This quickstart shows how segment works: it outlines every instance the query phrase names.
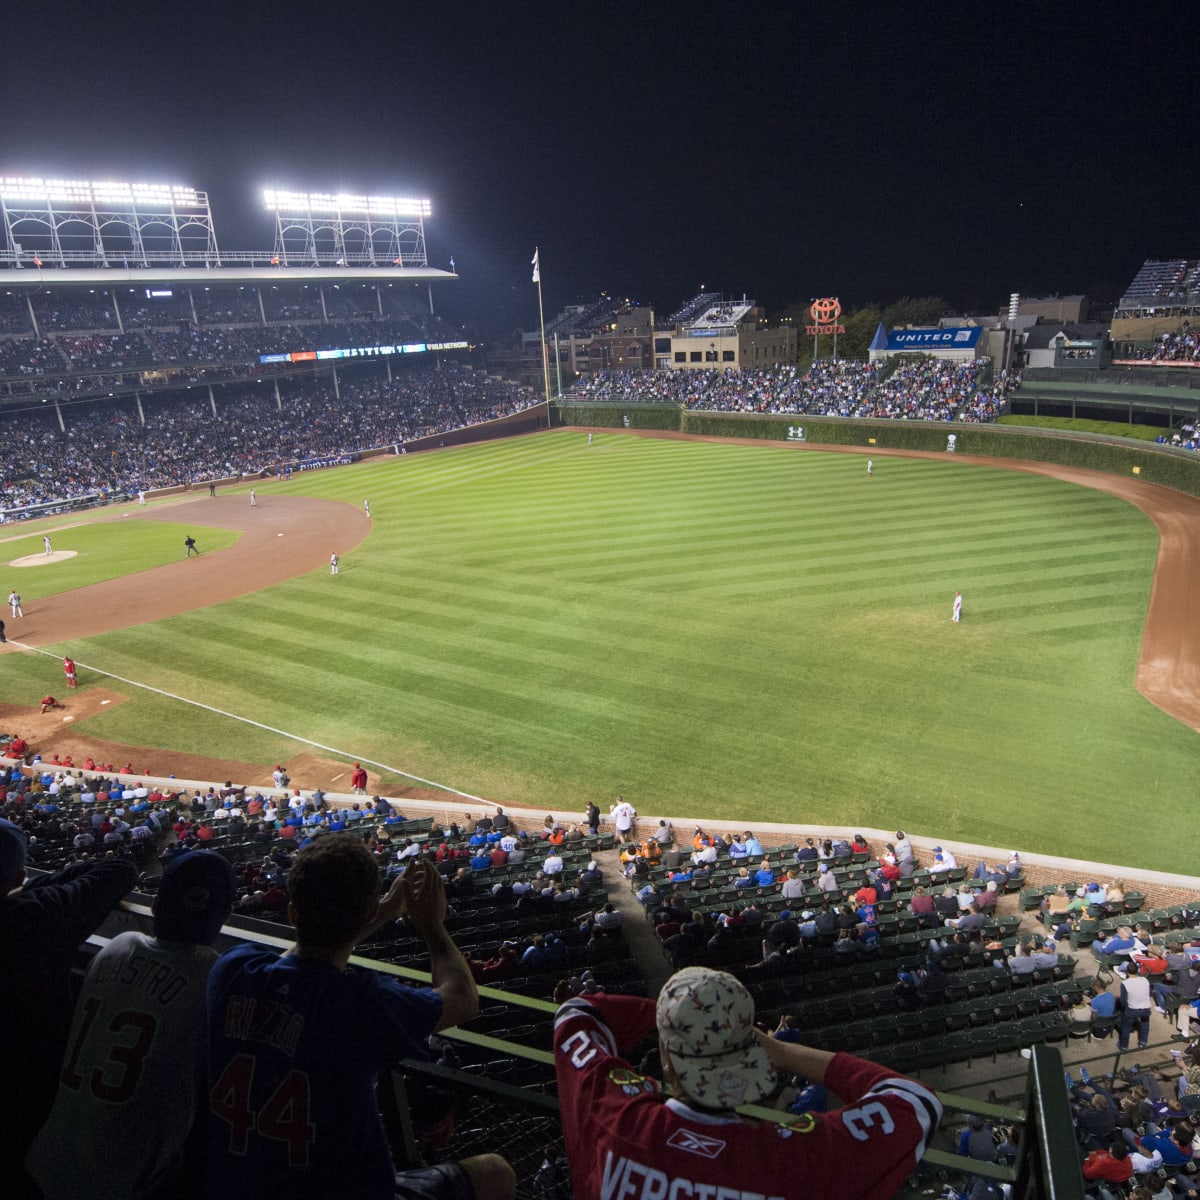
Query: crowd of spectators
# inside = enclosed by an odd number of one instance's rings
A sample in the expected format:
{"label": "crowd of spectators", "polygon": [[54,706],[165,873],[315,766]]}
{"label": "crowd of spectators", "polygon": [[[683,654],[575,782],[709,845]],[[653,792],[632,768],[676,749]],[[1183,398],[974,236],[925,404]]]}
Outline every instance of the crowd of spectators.
{"label": "crowd of spectators", "polygon": [[[327,1181],[383,1176],[393,1188],[391,1161],[374,1098],[374,1075],[405,1057],[429,1055],[428,1034],[475,1017],[480,1007],[468,964],[447,933],[446,884],[455,866],[428,853],[397,863],[387,828],[403,820],[384,799],[364,800],[349,809],[328,810],[321,793],[255,793],[231,784],[189,796],[118,778],[107,765],[87,771],[35,762],[30,776],[16,766],[0,778],[0,924],[4,931],[0,990],[8,1010],[22,1015],[23,1047],[8,1056],[9,1099],[0,1104],[0,1170],[13,1197],[85,1195],[97,1187],[106,1194],[199,1196],[203,1175],[229,1175],[216,1190],[225,1196],[262,1194],[253,1174],[264,1171],[272,1130],[256,1165],[222,1139],[229,1110],[214,1100],[215,1134],[207,1148],[188,1134],[208,1105],[209,1087],[203,1083],[206,1038],[204,1024],[206,981],[250,953],[262,956],[262,966],[306,964],[289,992],[290,1012],[299,1009],[298,985],[320,977],[319,959],[338,967],[317,984],[324,1014],[352,949],[382,926],[419,941],[431,962],[432,982],[419,993],[380,976],[351,974],[344,985],[352,1000],[334,1020],[378,1025],[361,1037],[345,1036],[337,1057],[340,1077],[358,1070],[364,1082],[354,1090],[374,1166],[346,1159],[346,1088],[313,1075],[313,1106],[304,1117],[344,1136],[321,1138],[332,1148],[303,1162],[307,1174],[321,1169]],[[155,892],[153,936],[127,931],[109,941],[89,971],[73,1029],[70,970],[79,947],[147,869],[138,888]],[[235,907],[269,919],[288,911],[298,945],[293,957],[249,944],[220,959],[210,948]],[[107,1062],[135,1062],[120,1087],[99,1083],[110,1044],[86,1045],[96,1013],[116,987],[111,1031],[137,1028],[137,1060],[116,1052]],[[462,1163],[486,1195],[512,1196],[513,1171],[494,1154]],[[139,1127],[142,1146],[108,1158],[112,1122]],[[231,827],[242,826],[236,844],[252,850],[261,835],[264,853],[243,858],[206,852],[232,840]],[[324,884],[325,926],[308,890],[318,862],[330,864]],[[83,1064],[84,1088],[58,1078],[69,1045],[72,1066]],[[334,955],[326,934],[332,921],[345,928]],[[335,1032],[308,1017],[322,1043]],[[52,869],[49,875],[29,881],[25,867]],[[356,1195],[385,1195],[379,1187],[355,1186]],[[98,1147],[79,1160],[73,1152],[86,1142]],[[291,1159],[267,1172],[282,1180]],[[378,1016],[383,1004],[393,1007],[390,1025]],[[43,1190],[32,1187],[23,1164]],[[228,1021],[214,1023],[228,1037]],[[250,1037],[243,1045],[263,1053]]]}
{"label": "crowd of spectators", "polygon": [[1147,357],[1150,362],[1200,362],[1200,332],[1185,325],[1181,330],[1161,334],[1156,340],[1154,347],[1145,355],[1139,354],[1139,357]]}
{"label": "crowd of spectators", "polygon": [[408,318],[368,318],[355,321],[311,323],[298,326],[287,323],[195,326],[189,322],[150,326],[129,322],[126,333],[57,333],[47,337],[17,336],[0,338],[0,380],[45,381],[39,392],[74,394],[90,389],[102,391],[100,381],[80,373],[193,367],[198,364],[229,367],[231,373],[241,366],[258,367],[259,355],[300,351],[401,344],[422,339],[423,329]]}
{"label": "crowd of spectators", "polygon": [[32,297],[32,305],[38,328],[42,331],[98,331],[116,329],[119,323],[111,301],[95,297],[75,297],[59,292],[51,294],[35,293]]}
{"label": "crowd of spectators", "polygon": [[188,484],[199,480],[276,471],[285,464],[351,455],[370,448],[393,446],[519,412],[540,402],[533,390],[490,378],[481,372],[448,363],[442,370],[407,372],[389,381],[377,367],[342,372],[339,397],[327,380],[285,381],[278,405],[270,385],[231,385],[215,390],[215,405],[193,393],[159,395],[143,400],[144,425],[132,398],[106,400],[62,410],[67,429],[60,431],[54,414],[43,412],[0,415],[9,452],[0,471],[0,511],[87,497],[120,498],[144,490]]}
{"label": "crowd of spectators", "polygon": [[[20,834],[30,866],[65,869],[68,878],[99,869],[113,876],[111,906],[142,870],[142,884],[153,890],[160,871],[166,898],[172,867],[197,851],[220,848],[233,860],[232,891],[222,893],[221,912],[283,922],[300,856],[332,834],[354,833],[384,882],[437,874],[447,897],[445,928],[469,938],[477,903],[539,920],[493,945],[468,952],[464,965],[476,982],[507,987],[537,975],[558,1002],[603,993],[587,962],[600,974],[610,939],[623,940],[623,914],[597,893],[603,874],[589,855],[583,826],[549,818],[539,827],[521,828],[501,809],[413,835],[412,824],[391,801],[366,795],[366,775],[356,764],[351,804],[331,807],[320,788],[303,792],[276,766],[273,787],[214,786],[195,791],[145,783],[126,765],[53,759],[0,775],[0,813]],[[718,961],[737,940],[761,942],[761,962],[740,972],[753,988],[755,971],[777,971],[817,948],[832,948],[838,963],[859,962],[879,946],[879,914],[921,867],[910,841],[900,832],[871,860],[872,848],[863,835],[807,839],[783,852],[767,850],[751,830],[724,836],[699,827],[681,839],[664,819],[649,837],[622,841],[622,862],[636,886],[653,865],[672,867],[672,878],[660,894],[647,882],[639,894],[675,969]],[[1066,1078],[1074,1103],[1083,1175],[1106,1184],[1149,1179],[1157,1170],[1185,1194],[1194,1174],[1189,1096],[1200,1095],[1200,1047],[1179,1052],[1183,1073],[1176,1092],[1158,1073],[1137,1067],[1121,1076]],[[957,881],[958,867],[950,851],[936,847],[925,870],[955,872],[956,884],[906,893],[911,913],[936,931],[924,967],[900,970],[893,990],[895,1012],[939,1008],[960,958],[980,950],[1014,976],[1055,969],[1059,957],[1052,937],[1009,948],[986,940],[982,927],[1002,888],[1021,879],[1021,859],[979,864],[972,878]],[[1012,1161],[1012,1131],[973,1117],[955,1141],[959,1155],[982,1161]],[[722,904],[708,888],[714,872],[733,867],[752,880],[737,900]],[[1119,986],[1136,1029],[1141,958],[1131,948]],[[380,933],[363,934],[363,946],[413,940],[414,927],[389,919]],[[794,1018],[782,1018],[774,1037],[803,1045],[806,1037]],[[1125,899],[1120,881],[1096,892],[1107,904]],[[49,1172],[49,1158],[35,1150],[28,1162]],[[567,919],[558,930],[545,923],[550,913]],[[56,1040],[59,1055],[67,1049],[64,1026]],[[1100,952],[1120,955],[1123,948],[1110,941]],[[8,745],[11,763],[29,751]],[[249,946],[233,954],[265,953]],[[838,886],[824,886],[836,869]]]}
{"label": "crowd of spectators", "polygon": [[981,359],[959,362],[925,359],[901,361],[893,365],[826,359],[813,362],[805,371],[794,365],[734,371],[709,370],[698,372],[648,370],[599,373],[582,381],[573,393],[581,399],[602,402],[679,404],[692,410],[919,420],[989,422],[1000,416],[1007,393],[1020,382],[1018,377],[1001,370],[990,385],[985,383],[991,360]]}

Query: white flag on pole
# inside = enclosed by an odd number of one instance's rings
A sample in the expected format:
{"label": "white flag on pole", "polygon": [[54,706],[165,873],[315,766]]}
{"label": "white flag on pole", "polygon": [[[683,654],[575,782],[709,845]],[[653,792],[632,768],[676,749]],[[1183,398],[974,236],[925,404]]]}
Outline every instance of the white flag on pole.
{"label": "white flag on pole", "polygon": [[532,283],[539,283],[540,279],[539,250],[535,248],[535,252],[531,261],[532,269]]}

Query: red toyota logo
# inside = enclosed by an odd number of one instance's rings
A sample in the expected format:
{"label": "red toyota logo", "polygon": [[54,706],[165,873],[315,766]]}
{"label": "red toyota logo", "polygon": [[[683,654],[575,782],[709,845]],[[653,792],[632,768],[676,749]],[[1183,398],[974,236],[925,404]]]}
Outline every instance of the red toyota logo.
{"label": "red toyota logo", "polygon": [[822,325],[837,321],[841,312],[841,307],[837,298],[822,298],[814,301],[811,306],[810,313],[815,323]]}

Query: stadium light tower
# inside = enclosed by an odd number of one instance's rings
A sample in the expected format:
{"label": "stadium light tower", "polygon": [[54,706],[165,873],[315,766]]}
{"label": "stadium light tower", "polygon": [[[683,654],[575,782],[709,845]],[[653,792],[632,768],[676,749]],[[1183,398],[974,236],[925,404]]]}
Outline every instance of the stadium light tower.
{"label": "stadium light tower", "polygon": [[1010,295],[1008,313],[1008,335],[1007,340],[1005,370],[1007,371],[1011,369],[1013,353],[1013,345],[1016,334],[1016,323],[1019,316],[1020,304],[1020,293],[1015,292]]}
{"label": "stadium light tower", "polygon": [[308,265],[390,265],[425,268],[427,264],[423,220],[432,214],[428,198],[369,196],[348,194],[301,193],[264,188],[264,205],[276,214],[275,255],[284,266],[291,260]]}
{"label": "stadium light tower", "polygon": [[0,201],[6,242],[18,267],[38,256],[65,268],[70,264],[148,266],[153,262],[181,265],[199,261],[211,266],[220,260],[207,193],[181,185],[7,177],[0,179]]}

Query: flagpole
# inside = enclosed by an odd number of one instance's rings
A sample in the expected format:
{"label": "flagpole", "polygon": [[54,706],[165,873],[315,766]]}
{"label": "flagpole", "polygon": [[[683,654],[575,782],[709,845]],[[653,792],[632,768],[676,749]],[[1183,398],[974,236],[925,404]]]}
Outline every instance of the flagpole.
{"label": "flagpole", "polygon": [[543,366],[545,398],[547,410],[547,427],[551,429],[550,392],[550,386],[544,316],[540,264],[540,251],[536,246],[533,263],[534,269],[534,279],[537,284],[538,292],[540,335]]}

